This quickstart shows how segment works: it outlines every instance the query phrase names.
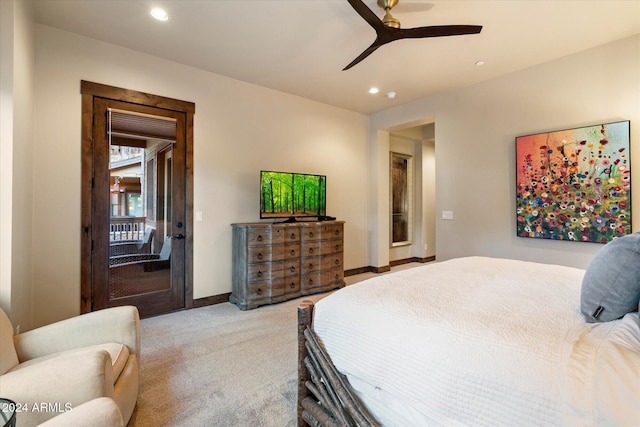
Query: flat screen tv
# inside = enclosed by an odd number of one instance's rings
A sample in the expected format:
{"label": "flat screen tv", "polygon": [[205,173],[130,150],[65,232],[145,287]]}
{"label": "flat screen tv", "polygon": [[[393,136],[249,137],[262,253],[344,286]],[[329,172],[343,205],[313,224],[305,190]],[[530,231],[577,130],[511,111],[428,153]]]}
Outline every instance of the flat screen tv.
{"label": "flat screen tv", "polygon": [[260,219],[281,219],[295,222],[297,218],[309,218],[316,217],[322,220],[326,215],[326,176],[322,175],[269,171],[262,170],[260,174]]}

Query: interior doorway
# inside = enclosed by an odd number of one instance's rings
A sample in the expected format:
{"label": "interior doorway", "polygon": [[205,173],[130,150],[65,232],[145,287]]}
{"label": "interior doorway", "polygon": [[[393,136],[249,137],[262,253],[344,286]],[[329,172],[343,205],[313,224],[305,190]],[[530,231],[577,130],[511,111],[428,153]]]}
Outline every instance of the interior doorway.
{"label": "interior doorway", "polygon": [[192,145],[194,104],[82,81],[83,107],[83,163],[82,214],[83,225],[81,287],[82,313],[119,305],[136,305],[143,317],[191,307],[193,298],[192,281]]}
{"label": "interior doorway", "polygon": [[[389,171],[389,261],[392,266],[412,259],[422,262],[435,259],[436,247],[435,231],[436,227],[435,206],[435,122],[430,119],[394,126],[388,129]],[[396,235],[396,227],[405,232]],[[396,185],[399,180],[401,192]],[[404,174],[399,179],[398,174]]]}

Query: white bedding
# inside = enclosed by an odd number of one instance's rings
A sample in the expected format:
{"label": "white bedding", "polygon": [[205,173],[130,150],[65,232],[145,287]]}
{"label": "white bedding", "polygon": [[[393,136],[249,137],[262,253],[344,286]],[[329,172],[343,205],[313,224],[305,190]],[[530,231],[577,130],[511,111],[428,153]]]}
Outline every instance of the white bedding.
{"label": "white bedding", "polygon": [[580,313],[580,287],[584,270],[560,266],[482,257],[468,257],[423,266],[381,276],[346,287],[319,301],[314,311],[314,329],[338,370],[345,374],[366,405],[383,425],[396,426],[468,425],[505,426],[640,426],[640,321],[636,312],[616,321],[597,324],[587,324]]}

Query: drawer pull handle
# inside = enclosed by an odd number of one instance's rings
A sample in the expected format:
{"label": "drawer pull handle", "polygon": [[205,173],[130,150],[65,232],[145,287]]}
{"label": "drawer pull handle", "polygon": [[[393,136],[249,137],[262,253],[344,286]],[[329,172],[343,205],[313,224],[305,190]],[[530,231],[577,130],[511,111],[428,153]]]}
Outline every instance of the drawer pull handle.
{"label": "drawer pull handle", "polygon": [[262,289],[260,288],[258,288],[257,293],[256,291],[257,295],[262,295]]}
{"label": "drawer pull handle", "polygon": [[257,259],[261,260],[263,257],[262,253],[258,253],[257,255]]}
{"label": "drawer pull handle", "polygon": [[293,290],[295,288],[295,284],[293,281],[290,285],[290,286]]}
{"label": "drawer pull handle", "polygon": [[313,237],[313,232],[309,232],[309,237]]}
{"label": "drawer pull handle", "polygon": [[263,239],[264,238],[260,235],[257,236],[257,241],[262,241]]}
{"label": "drawer pull handle", "polygon": [[338,230],[336,230],[335,233],[336,236],[339,236],[340,235],[340,231]]}
{"label": "drawer pull handle", "polygon": [[340,278],[340,275],[336,273],[335,278],[337,280],[341,279]]}
{"label": "drawer pull handle", "polygon": [[295,255],[295,251],[293,248],[290,252],[291,256],[294,256]]}
{"label": "drawer pull handle", "polygon": [[339,265],[340,262],[339,259],[335,259],[334,263],[336,266]]}
{"label": "drawer pull handle", "polygon": [[335,250],[338,250],[340,247],[340,245],[338,244],[335,245]]}
{"label": "drawer pull handle", "polygon": [[309,285],[313,285],[313,279],[309,279],[308,283]]}
{"label": "drawer pull handle", "polygon": [[313,268],[313,264],[311,263],[309,263],[309,268],[312,269]]}
{"label": "drawer pull handle", "polygon": [[311,255],[314,251],[314,249],[313,248],[309,248],[309,252]]}
{"label": "drawer pull handle", "polygon": [[290,270],[291,272],[295,272],[295,266],[291,266]]}
{"label": "drawer pull handle", "polygon": [[296,236],[295,233],[291,233],[291,234],[290,238],[293,239],[295,239]]}
{"label": "drawer pull handle", "polygon": [[257,272],[257,277],[260,278],[262,277],[262,272],[260,271]]}

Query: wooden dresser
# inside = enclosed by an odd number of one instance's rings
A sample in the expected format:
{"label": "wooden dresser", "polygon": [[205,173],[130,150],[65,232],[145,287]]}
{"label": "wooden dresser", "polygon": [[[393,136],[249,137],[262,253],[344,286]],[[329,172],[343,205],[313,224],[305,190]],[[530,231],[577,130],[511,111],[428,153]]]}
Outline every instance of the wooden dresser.
{"label": "wooden dresser", "polygon": [[323,221],[319,222],[273,223],[242,223],[232,224],[233,230],[232,293],[229,300],[243,310],[252,309],[262,305],[279,302],[315,293],[324,292],[344,286],[343,245],[343,221]]}

